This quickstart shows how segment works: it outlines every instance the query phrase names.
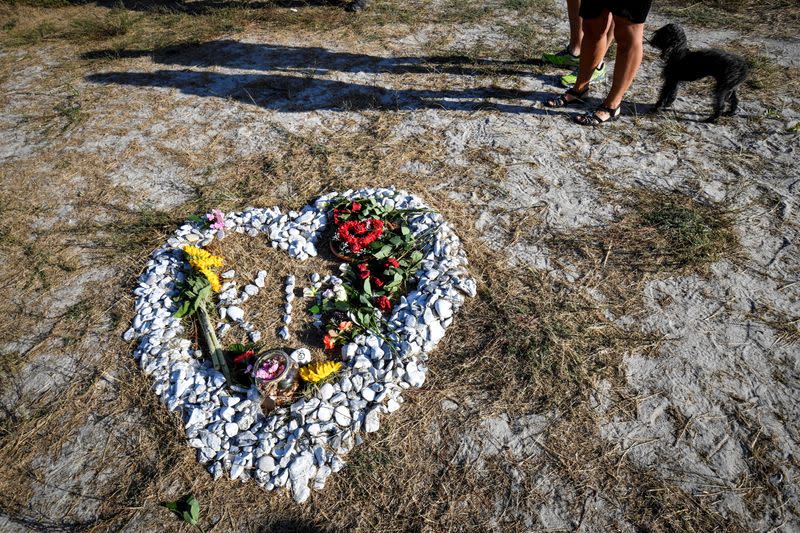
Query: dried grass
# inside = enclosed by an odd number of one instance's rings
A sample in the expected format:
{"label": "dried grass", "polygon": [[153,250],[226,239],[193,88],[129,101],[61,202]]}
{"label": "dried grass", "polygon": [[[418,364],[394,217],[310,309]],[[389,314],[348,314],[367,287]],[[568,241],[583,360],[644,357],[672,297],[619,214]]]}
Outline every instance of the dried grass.
{"label": "dried grass", "polygon": [[[641,232],[642,223],[668,199],[654,196],[605,229],[552,238],[546,244],[563,257],[571,257],[588,274],[576,282],[510,265],[501,243],[526,237],[519,229],[536,221],[526,212],[497,213],[503,240],[484,242],[472,224],[479,212],[454,198],[474,194],[495,194],[506,170],[493,159],[472,152],[468,169],[449,165],[442,144],[428,131],[412,137],[397,136],[406,113],[364,112],[361,125],[312,138],[285,133],[286,142],[265,155],[218,168],[194,184],[194,199],[169,213],[147,208],[105,180],[105,161],[54,152],[31,164],[3,163],[0,197],[4,218],[18,223],[2,226],[0,286],[8,297],[0,299],[0,341],[19,345],[2,358],[0,393],[24,386],[25,369],[40,356],[54,353],[77,357],[78,369],[65,385],[32,398],[23,396],[0,416],[0,449],[6,466],[0,474],[0,513],[33,529],[107,531],[124,529],[175,530],[181,527],[159,503],[193,491],[202,504],[202,522],[207,530],[329,531],[523,531],[527,527],[519,510],[546,502],[547,495],[535,491],[536,477],[547,471],[572,484],[579,500],[606,493],[632,524],[649,531],[738,531],[740,526],[714,512],[712,504],[630,464],[625,451],[598,437],[598,414],[588,405],[600,381],[610,384],[620,414],[634,413],[638,399],[625,396],[621,361],[626,353],[653,353],[659,340],[621,329],[604,316],[606,307],[616,313],[635,312],[637,287],[652,277],[703,268],[677,252],[665,226]],[[133,318],[131,290],[149,254],[186,215],[216,207],[232,211],[246,205],[299,207],[320,193],[369,185],[393,185],[417,193],[449,219],[463,239],[481,292],[466,304],[444,344],[433,357],[427,387],[409,394],[407,404],[352,453],[349,466],[306,506],[295,506],[288,498],[264,493],[252,483],[213,482],[184,444],[179,418],[161,405],[119,337]],[[497,414],[559,413],[541,441],[542,456],[533,462],[496,457],[481,472],[455,460],[458,443],[482,418]],[[311,271],[325,272],[332,264],[324,258],[301,265],[256,240],[233,235],[220,248],[243,282],[262,268],[269,272],[269,287],[250,305],[269,343],[280,315],[280,278],[291,271],[300,279]],[[88,449],[86,487],[74,500],[101,503],[86,519],[74,508],[56,522],[28,504],[32,496],[47,490],[47,468],[89,427],[108,438]],[[368,16],[352,22],[333,8],[313,7],[300,14],[265,8],[255,23],[300,28],[365,29],[389,35],[391,25],[417,22],[416,5],[378,2]],[[151,13],[119,37],[118,46],[144,41],[163,43],[169,31],[186,40],[232,20],[202,21],[208,15]],[[113,273],[55,316],[46,314],[53,291],[102,265]],[[669,201],[687,208],[718,233],[704,253],[706,259],[730,253],[726,222],[711,209],[670,195]],[[771,472],[768,443],[755,441],[753,460],[757,472]],[[30,233],[40,219],[68,202],[76,211]],[[464,411],[444,412],[442,399],[473,400]],[[21,36],[51,15],[38,14],[15,29]],[[610,300],[603,307],[586,293],[599,287]],[[67,7],[59,15],[82,13],[92,8]],[[81,175],[80,199],[69,184]],[[20,332],[37,332],[29,342],[19,342]],[[484,20],[488,12],[471,10],[469,16]],[[199,154],[191,166],[202,168],[206,161]],[[766,486],[764,474],[748,490]],[[497,509],[508,509],[496,524]],[[531,5],[515,0],[506,7]],[[15,16],[32,13],[21,6]],[[236,17],[254,14],[244,8]],[[46,172],[52,183],[41,183]]]}

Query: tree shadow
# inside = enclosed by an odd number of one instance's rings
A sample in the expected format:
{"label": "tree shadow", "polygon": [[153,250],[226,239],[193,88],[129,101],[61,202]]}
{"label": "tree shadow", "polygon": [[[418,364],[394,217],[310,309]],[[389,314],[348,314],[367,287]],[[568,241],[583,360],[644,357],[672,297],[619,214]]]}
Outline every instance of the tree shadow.
{"label": "tree shadow", "polygon": [[[516,70],[507,71],[506,62],[490,60],[470,60],[462,56],[434,57],[383,57],[335,51],[317,47],[300,47],[221,40],[159,49],[154,51],[126,50],[113,52],[116,57],[151,57],[155,63],[195,68],[235,69],[249,72],[228,73],[179,69],[164,69],[152,72],[111,72],[88,75],[85,80],[93,83],[174,88],[188,95],[231,99],[269,109],[290,112],[321,110],[356,111],[373,109],[392,110],[438,109],[464,111],[491,109],[503,112],[541,114],[543,110],[532,107],[529,101],[542,99],[549,94],[541,92],[493,87],[430,89],[405,88],[395,89],[370,84],[316,77],[334,72],[361,74],[480,74],[481,67],[496,75],[498,68],[506,73],[521,74]],[[113,53],[103,50],[86,53],[83,59],[92,59]],[[524,100],[528,102],[507,103],[498,100]]]}

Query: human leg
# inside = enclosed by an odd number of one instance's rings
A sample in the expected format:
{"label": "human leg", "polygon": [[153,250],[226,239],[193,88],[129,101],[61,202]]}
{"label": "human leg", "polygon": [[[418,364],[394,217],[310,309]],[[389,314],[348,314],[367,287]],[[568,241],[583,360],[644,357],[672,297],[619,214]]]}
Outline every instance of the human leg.
{"label": "human leg", "polygon": [[630,86],[641,64],[643,53],[643,38],[644,24],[632,22],[628,19],[613,15],[615,28],[614,33],[617,43],[617,50],[612,85],[608,95],[605,100],[604,105],[609,108],[616,109],[621,103],[624,95]]}
{"label": "human leg", "polygon": [[582,46],[582,52],[579,65],[577,80],[574,86],[564,94],[554,98],[549,99],[544,102],[547,107],[563,107],[581,99],[588,91],[588,86],[596,66],[602,59],[602,55],[606,49],[605,39],[608,26],[611,22],[611,13],[606,10],[601,10],[599,16],[588,18],[583,18],[582,26],[584,31]]}
{"label": "human leg", "polygon": [[581,44],[583,36],[583,32],[580,15],[579,15],[581,0],[567,0],[567,8],[570,31],[569,51],[574,56],[580,56],[581,52]]}
{"label": "human leg", "polygon": [[612,18],[611,13],[607,10],[603,10],[599,16],[592,18],[584,18],[582,25],[584,34],[582,44],[582,52],[576,81],[574,87],[576,91],[581,92],[588,88],[589,83],[594,70],[602,61],[604,55],[608,47],[607,38],[609,27],[612,23]]}

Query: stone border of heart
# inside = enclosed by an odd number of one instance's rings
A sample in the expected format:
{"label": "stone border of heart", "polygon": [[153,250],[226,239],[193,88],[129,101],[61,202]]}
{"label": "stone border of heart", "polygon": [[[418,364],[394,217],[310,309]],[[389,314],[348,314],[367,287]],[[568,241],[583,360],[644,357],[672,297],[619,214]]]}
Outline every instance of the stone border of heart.
{"label": "stone border of heart", "polygon": [[[401,298],[388,319],[389,336],[361,335],[342,348],[343,370],[309,400],[302,399],[263,415],[255,389],[239,394],[226,388],[224,377],[204,358],[196,358],[190,340],[180,337],[184,330],[181,320],[174,317],[178,305],[172,300],[185,263],[181,249],[186,244],[205,246],[228,231],[269,238],[273,247],[284,249],[291,256],[301,261],[316,254],[315,244],[327,226],[327,205],[338,196],[350,199],[371,197],[381,202],[391,202],[398,208],[428,208],[418,197],[392,189],[365,189],[327,194],[299,211],[282,214],[278,208],[250,208],[226,215],[226,232],[203,228],[187,221],[152,255],[134,291],[136,298],[134,324],[123,336],[128,341],[139,339],[133,354],[144,371],[154,379],[154,389],[170,410],[182,412],[189,446],[197,448],[198,461],[207,466],[215,480],[227,471],[232,479],[252,479],[268,490],[287,487],[298,502],[307,501],[311,487],[321,491],[328,476],[344,467],[344,457],[361,439],[360,433],[378,431],[380,414],[396,411],[403,401],[402,390],[424,385],[429,354],[444,337],[466,295],[474,297],[477,287],[466,271],[467,260],[459,239],[440,214],[432,211],[417,213],[408,222],[415,236],[435,227],[435,235],[423,251],[424,257],[416,274],[416,288]],[[237,431],[226,431],[234,423]]]}

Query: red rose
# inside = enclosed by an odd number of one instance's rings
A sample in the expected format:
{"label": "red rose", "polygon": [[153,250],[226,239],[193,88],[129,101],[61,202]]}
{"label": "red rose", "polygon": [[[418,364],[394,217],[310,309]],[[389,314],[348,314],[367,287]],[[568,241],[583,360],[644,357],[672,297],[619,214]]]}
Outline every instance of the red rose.
{"label": "red rose", "polygon": [[374,301],[378,308],[382,312],[389,312],[392,308],[392,304],[388,297],[382,295],[375,298]]}
{"label": "red rose", "polygon": [[381,236],[384,225],[382,221],[378,219],[369,219],[364,221],[349,220],[340,225],[337,232],[340,239],[344,241],[350,248],[354,252],[358,252]]}
{"label": "red rose", "polygon": [[352,202],[351,207],[351,212],[357,212],[361,210],[362,206],[361,204],[356,202]]}
{"label": "red rose", "polygon": [[392,257],[388,259],[384,265],[385,268],[399,268],[399,263],[397,259],[393,257]]}
{"label": "red rose", "polygon": [[371,282],[375,287],[380,288],[384,286],[385,282],[380,279],[381,278],[375,277],[374,276],[371,278]]}
{"label": "red rose", "polygon": [[366,279],[370,277],[370,273],[368,265],[366,263],[363,263],[356,265],[356,270],[358,275],[361,280]]}
{"label": "red rose", "polygon": [[255,355],[255,353],[252,349],[244,352],[235,357],[233,361],[235,363],[233,364],[238,364]]}

